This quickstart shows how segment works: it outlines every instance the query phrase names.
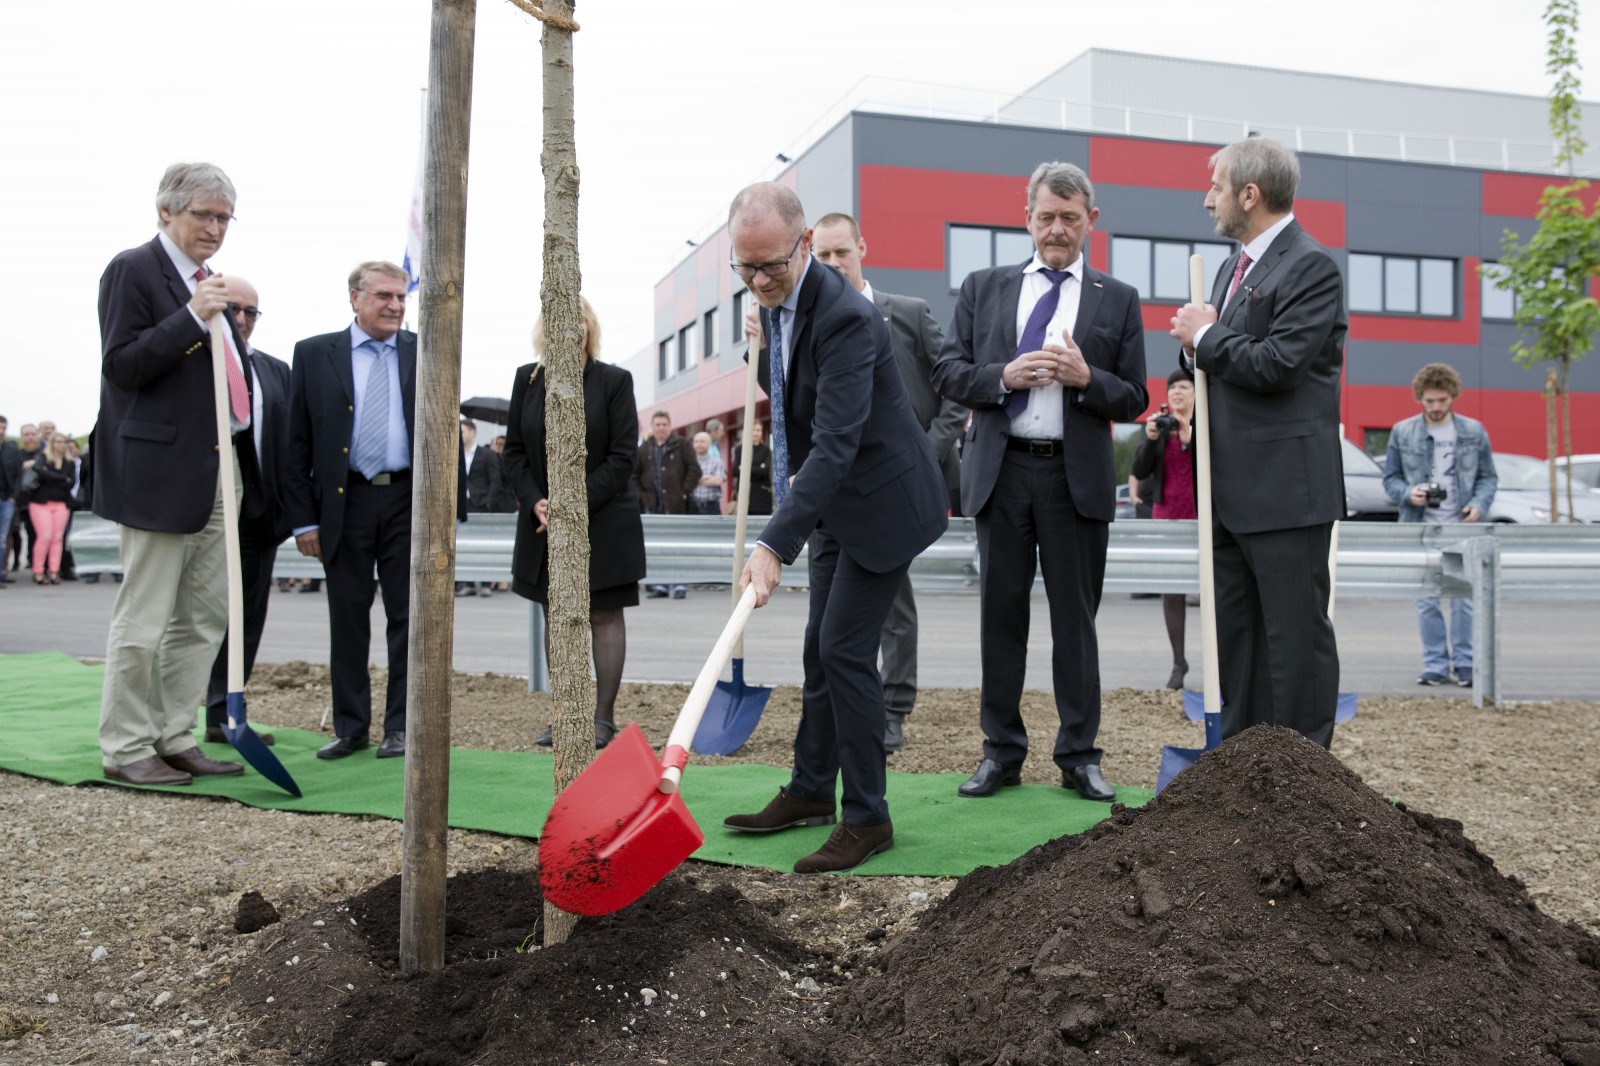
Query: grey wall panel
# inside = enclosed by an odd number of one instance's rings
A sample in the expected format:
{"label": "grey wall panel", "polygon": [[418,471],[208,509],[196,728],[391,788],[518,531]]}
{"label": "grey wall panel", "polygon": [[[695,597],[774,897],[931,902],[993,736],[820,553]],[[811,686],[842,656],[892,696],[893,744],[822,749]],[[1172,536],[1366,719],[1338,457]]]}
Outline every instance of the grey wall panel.
{"label": "grey wall panel", "polygon": [[1346,210],[1346,246],[1350,251],[1417,256],[1441,256],[1454,259],[1478,255],[1481,244],[1480,216],[1476,210],[1464,211],[1445,208],[1351,203]]}
{"label": "grey wall panel", "polygon": [[1110,185],[1096,186],[1096,201],[1102,212],[1095,228],[1110,234],[1120,236],[1181,239],[1229,243],[1226,239],[1217,236],[1210,215],[1204,210],[1204,194],[1200,192]]}
{"label": "grey wall panel", "polygon": [[796,170],[796,190],[806,211],[811,222],[834,210],[855,214],[855,171],[853,159],[853,125],[858,119],[853,115],[847,117],[802,156]]}
{"label": "grey wall panel", "polygon": [[1502,239],[1507,230],[1518,235],[1520,240],[1525,241],[1539,228],[1535,219],[1511,216],[1485,215],[1480,217],[1480,230],[1477,254],[1486,261],[1498,261],[1502,253]]}
{"label": "grey wall panel", "polygon": [[1343,201],[1348,198],[1348,160],[1302,152],[1299,158],[1301,177],[1296,196],[1308,199]]}
{"label": "grey wall panel", "polygon": [[1456,368],[1470,387],[1479,387],[1480,352],[1477,346],[1351,340],[1346,345],[1345,380],[1352,385],[1409,387],[1417,369],[1430,362],[1445,362]]}
{"label": "grey wall panel", "polygon": [[[1486,380],[1485,387],[1539,391],[1543,388],[1545,369],[1543,364],[1534,369],[1526,369],[1513,361],[1510,349],[1517,338],[1518,331],[1512,323],[1497,322],[1484,325],[1481,335],[1481,347]],[[1583,359],[1572,364],[1569,375],[1569,388],[1578,391],[1600,391],[1600,349],[1590,351]]]}
{"label": "grey wall panel", "polygon": [[1477,171],[1458,168],[1366,160],[1351,160],[1346,163],[1349,200],[1352,206],[1385,205],[1419,209],[1440,209],[1478,213],[1482,207],[1481,178]]}
{"label": "grey wall panel", "polygon": [[859,164],[1026,176],[1042,161],[1061,160],[1088,166],[1088,136],[1084,134],[966,122],[856,114],[854,125],[855,162]]}

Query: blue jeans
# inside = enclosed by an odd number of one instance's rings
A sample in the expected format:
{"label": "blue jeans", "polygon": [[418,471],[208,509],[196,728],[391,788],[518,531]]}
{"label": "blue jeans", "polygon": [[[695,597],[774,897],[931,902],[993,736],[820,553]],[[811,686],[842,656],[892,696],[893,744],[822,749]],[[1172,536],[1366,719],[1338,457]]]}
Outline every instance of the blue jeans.
{"label": "blue jeans", "polygon": [[[0,555],[9,556],[10,549],[9,541],[11,526],[16,508],[14,499],[0,499],[0,545],[4,550]],[[0,558],[0,571],[3,571],[7,559]]]}
{"label": "blue jeans", "polygon": [[1452,598],[1448,642],[1447,646],[1446,626],[1439,597],[1424,597],[1416,599],[1416,609],[1423,648],[1423,672],[1449,676],[1452,664],[1457,671],[1473,669],[1472,629],[1473,625],[1473,601],[1469,598]]}

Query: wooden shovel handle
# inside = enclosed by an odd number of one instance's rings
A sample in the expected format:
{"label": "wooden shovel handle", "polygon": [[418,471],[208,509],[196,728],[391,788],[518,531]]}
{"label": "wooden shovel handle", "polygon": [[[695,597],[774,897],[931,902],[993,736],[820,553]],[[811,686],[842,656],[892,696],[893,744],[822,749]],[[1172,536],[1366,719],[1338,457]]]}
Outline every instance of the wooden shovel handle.
{"label": "wooden shovel handle", "polygon": [[218,310],[209,321],[218,449],[220,485],[222,498],[228,599],[229,656],[227,666],[227,693],[242,692],[244,687],[243,648],[243,607],[242,574],[233,454],[231,444],[231,423],[226,361],[228,357],[223,312]]}
{"label": "wooden shovel handle", "polygon": [[[743,416],[743,432],[736,498],[736,515],[735,542],[732,564],[732,595],[736,608],[739,601],[738,584],[743,571],[753,464],[753,441],[750,433],[755,421],[757,382],[757,362],[759,350],[750,352],[746,367],[746,392]],[[743,658],[742,635],[733,650],[733,658]]]}
{"label": "wooden shovel handle", "polygon": [[670,794],[677,791],[690,746],[722,670],[731,657],[735,643],[739,640],[756,602],[756,592],[753,584],[745,590],[688,695],[670,734],[663,755],[663,770],[658,786],[660,792]]}
{"label": "wooden shovel handle", "polygon": [[[1209,404],[1208,375],[1195,364],[1195,411],[1192,421],[1192,438],[1196,448],[1196,492],[1198,517],[1203,684],[1204,710],[1207,715],[1220,714],[1221,705],[1214,568],[1213,507],[1211,485],[1211,454],[1209,438]],[[1193,254],[1190,261],[1191,302],[1198,305],[1205,304],[1205,270],[1203,256]]]}

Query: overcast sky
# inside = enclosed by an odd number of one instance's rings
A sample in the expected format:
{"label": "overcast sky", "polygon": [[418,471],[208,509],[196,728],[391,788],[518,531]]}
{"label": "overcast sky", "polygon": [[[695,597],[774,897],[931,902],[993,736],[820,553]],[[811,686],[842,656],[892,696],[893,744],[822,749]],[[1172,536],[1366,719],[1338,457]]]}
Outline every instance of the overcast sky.
{"label": "overcast sky", "polygon": [[[53,417],[67,431],[86,434],[97,414],[100,341],[95,307],[98,280],[110,256],[155,235],[154,192],[163,168],[178,159],[216,162],[238,187],[237,219],[213,267],[251,279],[262,297],[256,345],[287,360],[297,339],[342,328],[350,319],[343,278],[359,260],[400,257],[417,156],[432,4],[422,0],[277,0],[14,2],[0,6],[1,180],[12,236],[0,275],[0,301],[8,340],[0,364],[0,406],[14,437],[21,422]],[[579,4],[576,55],[583,287],[602,320],[605,358],[620,362],[652,341],[653,286],[744,183],[775,174],[774,153],[793,150],[817,120],[863,77],[876,76],[1018,93],[1091,46],[1537,95],[1548,91],[1541,3],[1525,0],[1349,0],[1343,4],[1138,2],[1098,5],[1032,0],[815,0],[799,5],[734,0],[613,0]],[[528,335],[538,307],[541,231],[539,27],[504,0],[479,3],[469,187],[463,394],[508,395],[514,367],[530,358]],[[1600,98],[1600,0],[1587,0],[1580,35],[1587,99]]]}

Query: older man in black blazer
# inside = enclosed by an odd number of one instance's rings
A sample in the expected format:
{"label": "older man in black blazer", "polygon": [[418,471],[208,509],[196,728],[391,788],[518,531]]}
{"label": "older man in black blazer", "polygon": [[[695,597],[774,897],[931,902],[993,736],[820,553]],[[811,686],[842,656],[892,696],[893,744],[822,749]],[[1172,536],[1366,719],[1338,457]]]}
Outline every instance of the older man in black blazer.
{"label": "older man in black blazer", "polygon": [[762,606],[781,581],[782,566],[793,562],[810,539],[810,608],[803,649],[804,681],[792,779],[760,813],[728,817],[726,827],[754,833],[833,823],[837,782],[843,779],[842,820],[822,849],[796,862],[796,873],[846,870],[893,846],[893,831],[885,798],[884,703],[877,663],[879,635],[891,602],[912,560],[943,533],[947,523],[943,481],[926,436],[917,423],[897,368],[887,328],[878,314],[837,272],[814,264],[803,206],[794,192],[773,182],[743,189],[731,206],[728,226],[734,267],[760,305],[769,348],[756,366],[772,400],[774,487],[778,505],[748,559],[739,583],[754,586]]}
{"label": "older man in black blazer", "polygon": [[1183,345],[1185,362],[1208,373],[1209,409],[1195,412],[1210,428],[1216,608],[1225,736],[1265,721],[1293,728],[1327,748],[1333,733],[1339,669],[1335,632],[1327,611],[1331,587],[1328,560],[1333,524],[1345,511],[1339,428],[1340,373],[1347,326],[1341,271],[1331,256],[1292,217],[1300,170],[1293,152],[1272,140],[1253,138],[1228,146],[1212,157],[1213,179],[1205,201],[1219,234],[1241,242],[1242,249],[1219,270],[1210,304],[1183,306],[1173,320],[1172,334]]}
{"label": "older man in black blazer", "polygon": [[[235,274],[224,279],[229,299],[227,309],[252,364],[252,438],[258,454],[264,507],[258,516],[238,518],[244,612],[244,678],[248,681],[257,655],[270,600],[273,566],[278,547],[290,532],[284,522],[281,489],[287,458],[290,369],[288,364],[250,345],[261,312],[258,291],[245,279]],[[225,637],[214,662],[206,696],[206,741],[217,743],[227,742],[223,727],[226,716],[228,641]],[[264,743],[273,744],[273,734],[257,731]]]}
{"label": "older man in black blazer", "polygon": [[1079,166],[1044,162],[1029,179],[1025,219],[1037,250],[1030,262],[974,272],[965,279],[934,378],[940,391],[973,409],[961,470],[963,512],[976,518],[980,559],[981,724],[985,737],[983,759],[959,794],[985,797],[1018,782],[1029,742],[1020,713],[1033,581],[1041,564],[1051,618],[1053,682],[1059,723],[1052,755],[1065,785],[1089,800],[1110,801],[1115,795],[1099,770],[1100,685],[1095,617],[1100,600],[1115,493],[1110,422],[1136,419],[1148,402],[1139,297],[1131,287],[1089,267],[1083,251],[1098,214],[1092,184]]}
{"label": "older man in black blazer", "polygon": [[407,286],[406,271],[390,262],[372,261],[357,266],[348,279],[354,321],[344,329],[298,342],[294,351],[291,379],[289,469],[284,484],[284,509],[301,554],[321,559],[325,568],[330,620],[330,661],[335,739],[317,752],[324,759],[341,759],[369,746],[371,691],[367,668],[375,567],[387,619],[388,687],[379,758],[403,756],[405,748],[413,446],[417,350],[416,334],[402,330]]}
{"label": "older man in black blazer", "polygon": [[208,322],[229,303],[225,280],[206,265],[226,238],[236,198],[233,184],[218,167],[202,163],[173,165],[161,179],[156,202],[161,230],[153,241],[116,255],[101,278],[99,304],[103,349],[100,413],[89,450],[94,513],[119,524],[124,575],[113,610],[108,637],[100,730],[104,775],[133,785],[188,784],[194,775],[241,774],[241,764],[209,760],[198,751],[192,732],[209,673],[227,626],[227,586],[220,462],[236,463],[244,516],[257,517],[264,507],[251,431],[251,366],[247,348],[229,323],[225,359],[231,440],[218,442]]}

